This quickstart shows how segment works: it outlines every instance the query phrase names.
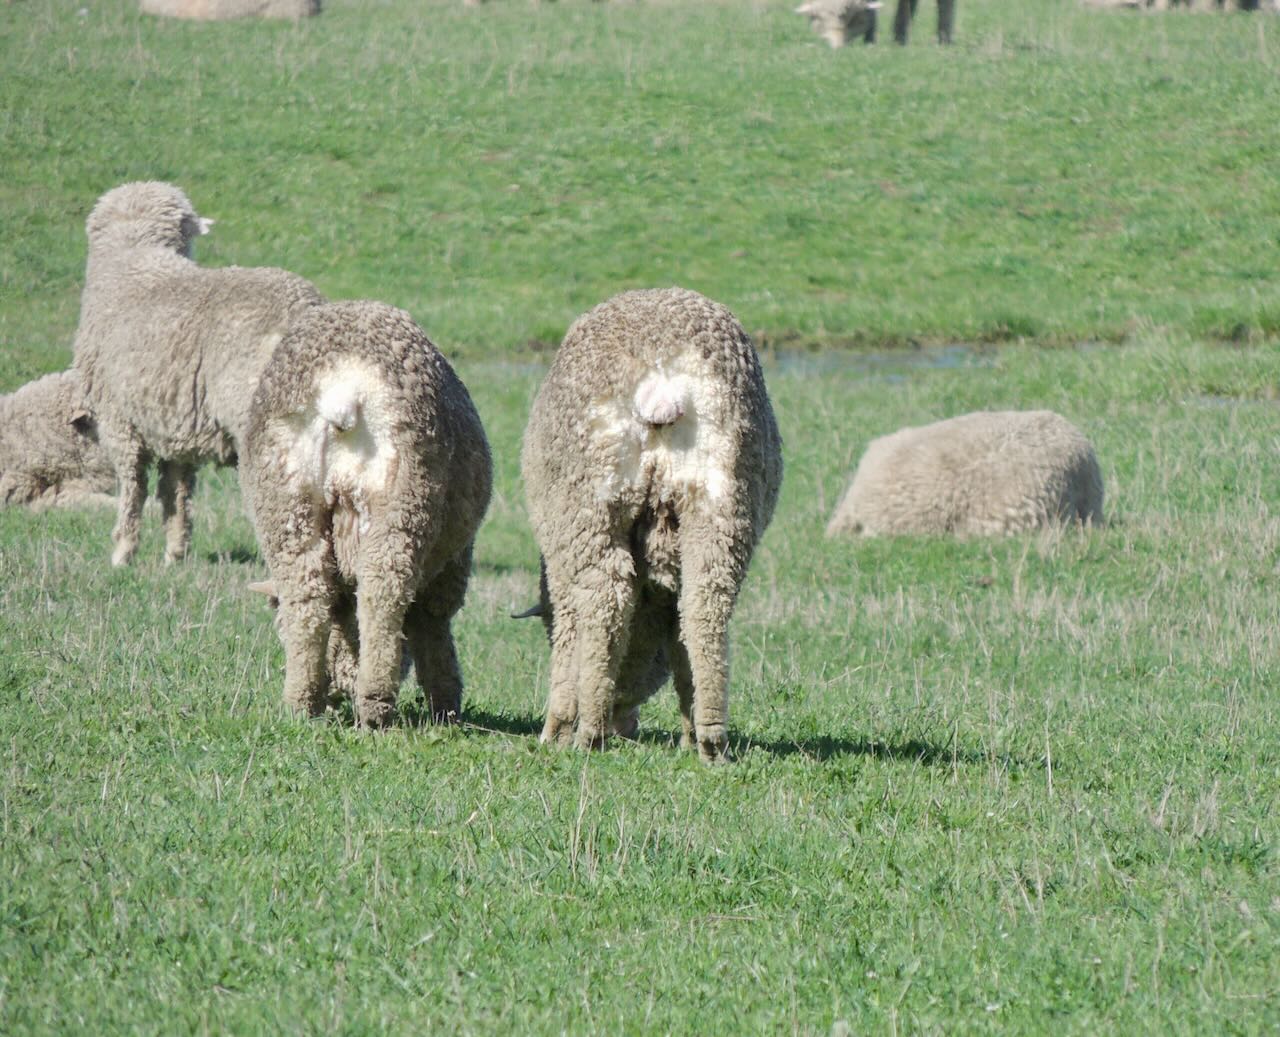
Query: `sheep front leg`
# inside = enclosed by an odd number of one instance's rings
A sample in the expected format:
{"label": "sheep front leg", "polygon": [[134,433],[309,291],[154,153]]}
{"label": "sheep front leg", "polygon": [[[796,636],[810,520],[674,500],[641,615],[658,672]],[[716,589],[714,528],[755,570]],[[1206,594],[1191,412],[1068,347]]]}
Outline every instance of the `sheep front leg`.
{"label": "sheep front leg", "polygon": [[139,542],[141,516],[146,494],[149,458],[139,442],[131,440],[114,447],[112,459],[116,469],[118,484],[117,520],[112,533],[113,549],[111,560],[114,567],[128,565],[136,552]]}
{"label": "sheep front leg", "polygon": [[451,629],[451,616],[434,615],[428,606],[416,601],[408,610],[405,621],[405,631],[417,678],[434,723],[455,723],[460,715],[462,699],[462,679]]}
{"label": "sheep front leg", "polygon": [[668,648],[674,686],[677,693],[682,725],[681,747],[687,749],[697,748],[693,709],[694,699],[694,686],[688,653],[678,635],[672,638]]}
{"label": "sheep front leg", "polygon": [[577,617],[570,612],[567,605],[562,605],[557,613],[557,622],[551,634],[550,690],[547,708],[547,716],[540,737],[541,743],[564,746],[571,743],[577,718],[578,701],[577,694],[576,635]]}
{"label": "sheep front leg", "polygon": [[159,478],[157,491],[161,504],[166,537],[165,563],[170,564],[184,560],[189,551],[192,531],[192,498],[195,488],[196,470],[194,465],[175,461],[164,461],[159,464]]}

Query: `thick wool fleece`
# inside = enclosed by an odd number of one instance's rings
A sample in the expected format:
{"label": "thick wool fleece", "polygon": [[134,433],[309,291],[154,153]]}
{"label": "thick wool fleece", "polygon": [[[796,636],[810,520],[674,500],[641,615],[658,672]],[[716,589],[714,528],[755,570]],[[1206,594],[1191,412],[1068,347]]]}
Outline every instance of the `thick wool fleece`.
{"label": "thick wool fleece", "polygon": [[634,732],[638,705],[673,674],[683,719],[685,741],[709,760],[722,756],[727,746],[728,623],[755,547],[772,516],[782,477],[781,443],[756,352],[742,327],[727,309],[690,290],[674,288],[624,293],[594,308],[571,326],[534,403],[524,442],[522,466],[532,524],[543,556],[543,617],[552,643],[551,686],[544,740],[586,746],[599,744],[610,730]]}
{"label": "thick wool fleece", "polygon": [[1103,513],[1103,483],[1096,456],[1088,439],[1072,423],[1051,411],[978,412],[915,428],[906,428],[871,442],[827,527],[828,536],[842,533],[995,535],[1034,528],[1053,522],[1102,523]]}
{"label": "thick wool fleece", "polygon": [[66,371],[45,376],[0,399],[0,504],[27,505],[37,510],[52,506],[114,506],[115,475],[110,460],[98,440],[97,428],[76,372]]}
{"label": "thick wool fleece", "polygon": [[160,16],[194,20],[218,21],[252,17],[271,19],[299,19],[319,14],[321,9],[320,0],[140,0],[141,13]]}
{"label": "thick wool fleece", "polygon": [[234,462],[247,421],[249,403],[260,372],[292,319],[323,300],[307,280],[274,268],[200,268],[188,257],[192,241],[206,226],[180,189],[164,183],[142,182],[118,187],[102,196],[87,221],[89,251],[74,361],[120,484],[119,517],[113,536],[113,563],[126,564],[136,550],[148,465],[157,461],[167,530],[166,561],[183,558],[190,542],[190,498],[200,462]]}
{"label": "thick wool fleece", "polygon": [[466,389],[431,341],[404,311],[372,301],[321,305],[298,319],[277,348],[255,392],[240,470],[242,486],[279,602],[279,626],[286,653],[285,702],[298,711],[316,715],[324,709],[331,684],[354,685],[355,718],[362,726],[383,726],[392,717],[401,676],[402,640],[406,638],[417,676],[435,719],[454,718],[461,708],[462,683],[450,623],[462,603],[470,573],[473,541],[491,491],[491,461],[483,428]]}

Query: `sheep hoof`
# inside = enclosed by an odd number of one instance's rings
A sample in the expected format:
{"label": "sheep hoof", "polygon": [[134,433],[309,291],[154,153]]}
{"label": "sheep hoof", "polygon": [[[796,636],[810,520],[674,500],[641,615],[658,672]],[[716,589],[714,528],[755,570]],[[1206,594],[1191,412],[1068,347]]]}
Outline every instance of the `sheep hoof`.
{"label": "sheep hoof", "polygon": [[579,724],[574,741],[575,747],[587,751],[602,749],[607,741],[607,734],[603,729],[592,726]]}
{"label": "sheep hoof", "polygon": [[431,712],[431,723],[439,725],[450,725],[457,724],[460,720],[460,715],[459,710],[455,707],[432,707]]}
{"label": "sheep hoof", "polygon": [[709,725],[697,727],[697,744],[700,756],[703,761],[709,763],[720,763],[727,762],[728,756],[728,739],[726,725]]}
{"label": "sheep hoof", "polygon": [[366,700],[357,704],[357,727],[378,730],[386,727],[392,722],[395,712],[395,708],[393,703],[380,700]]}
{"label": "sheep hoof", "polygon": [[121,567],[129,565],[136,549],[136,544],[126,543],[120,543],[114,548],[111,558],[112,567]]}
{"label": "sheep hoof", "polygon": [[563,719],[549,715],[542,731],[539,739],[542,744],[547,744],[559,747],[565,747],[571,744],[573,739],[573,721]]}

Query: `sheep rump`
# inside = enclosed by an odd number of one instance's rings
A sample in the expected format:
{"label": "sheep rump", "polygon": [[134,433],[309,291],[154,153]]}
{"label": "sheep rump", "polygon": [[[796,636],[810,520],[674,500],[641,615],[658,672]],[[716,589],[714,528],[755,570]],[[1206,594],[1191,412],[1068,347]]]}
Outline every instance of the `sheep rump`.
{"label": "sheep rump", "polygon": [[694,292],[675,288],[624,293],[594,308],[572,325],[535,400],[524,440],[522,468],[531,520],[542,555],[541,613],[552,646],[551,685],[543,742],[598,746],[610,732],[634,734],[640,705],[672,675],[681,705],[684,745],[696,746],[706,760],[721,758],[727,747],[727,627],[754,549],[772,515],[782,477],[781,444],[757,355],[743,328],[727,309]]}
{"label": "sheep rump", "polygon": [[483,428],[466,389],[437,349],[406,312],[373,301],[323,304],[298,319],[277,348],[253,397],[240,479],[279,604],[279,627],[286,653],[285,702],[297,711],[314,715],[324,711],[331,690],[353,694],[356,719],[361,726],[382,727],[394,714],[405,640],[433,719],[451,719],[460,712],[462,685],[450,624],[463,601],[470,573],[473,540],[491,493],[491,462]]}
{"label": "sheep rump", "polygon": [[113,565],[127,564],[137,549],[148,466],[155,461],[160,469],[160,494],[166,529],[166,562],[180,560],[189,549],[196,466],[203,462],[234,463],[247,421],[249,402],[261,371],[293,317],[323,300],[313,286],[301,277],[273,268],[201,268],[189,258],[194,239],[209,228],[180,189],[163,182],[133,182],[116,188],[101,197],[86,222],[89,250],[74,361],[120,486],[118,518],[113,534]]}
{"label": "sheep rump", "polygon": [[1051,411],[976,412],[920,427],[906,428],[871,441],[827,527],[827,536],[848,533],[868,535],[917,534],[995,535],[1035,528],[1053,522],[1102,523],[1103,481],[1091,443],[1073,424]]}
{"label": "sheep rump", "polygon": [[37,511],[48,507],[115,506],[115,475],[110,460],[98,440],[97,428],[77,374],[72,370],[44,376],[0,398],[0,505],[26,505]]}

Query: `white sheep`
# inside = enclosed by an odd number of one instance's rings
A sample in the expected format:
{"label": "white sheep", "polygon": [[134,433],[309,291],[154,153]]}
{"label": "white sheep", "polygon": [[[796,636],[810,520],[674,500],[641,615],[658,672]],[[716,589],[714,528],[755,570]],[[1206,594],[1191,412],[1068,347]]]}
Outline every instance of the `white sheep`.
{"label": "white sheep", "polygon": [[827,526],[827,536],[845,533],[870,535],[923,534],[993,535],[1067,521],[1095,524],[1102,523],[1103,483],[1096,456],[1088,439],[1071,423],[1051,411],[975,412],[916,428],[906,428],[872,441],[861,459],[853,479]]}
{"label": "white sheep", "polygon": [[140,9],[143,14],[192,20],[215,21],[252,17],[272,19],[287,19],[298,20],[320,14],[321,0],[141,0]]}
{"label": "white sheep", "polygon": [[241,482],[272,582],[262,588],[278,598],[280,632],[286,651],[285,703],[311,716],[324,711],[331,690],[352,691],[359,725],[380,728],[392,719],[401,676],[404,639],[433,718],[443,721],[458,716],[462,687],[450,620],[462,604],[470,573],[473,540],[491,494],[491,461],[483,428],[465,387],[430,340],[404,311],[375,302],[344,302],[317,306],[295,321],[264,370],[254,396],[240,470]]}
{"label": "white sheep", "polygon": [[118,519],[113,534],[113,565],[127,564],[136,550],[148,467],[154,460],[160,469],[160,495],[166,528],[166,562],[182,559],[189,548],[196,466],[205,461],[233,463],[247,422],[249,403],[260,372],[292,319],[323,300],[312,285],[301,277],[273,268],[201,268],[189,258],[192,241],[209,228],[180,189],[160,182],[134,182],[103,194],[87,220],[89,250],[74,360],[119,483]]}
{"label": "white sheep", "polygon": [[524,440],[522,468],[531,520],[542,555],[542,602],[528,614],[541,614],[551,641],[551,690],[542,741],[591,747],[602,743],[609,732],[634,733],[639,705],[673,674],[683,720],[683,742],[711,761],[724,756],[727,747],[728,623],[755,547],[770,520],[782,478],[781,444],[757,355],[742,326],[727,309],[690,290],[674,289],[625,292],[591,310],[572,325],[535,400]]}
{"label": "white sheep", "polygon": [[52,506],[115,506],[115,475],[111,462],[98,440],[97,427],[77,375],[74,370],[44,376],[0,398],[0,505],[27,505],[37,510]]}
{"label": "white sheep", "polygon": [[877,11],[883,5],[879,0],[807,0],[795,9],[795,13],[807,16],[811,28],[826,40],[833,49],[842,47],[853,39],[861,38],[870,43],[875,41]]}

